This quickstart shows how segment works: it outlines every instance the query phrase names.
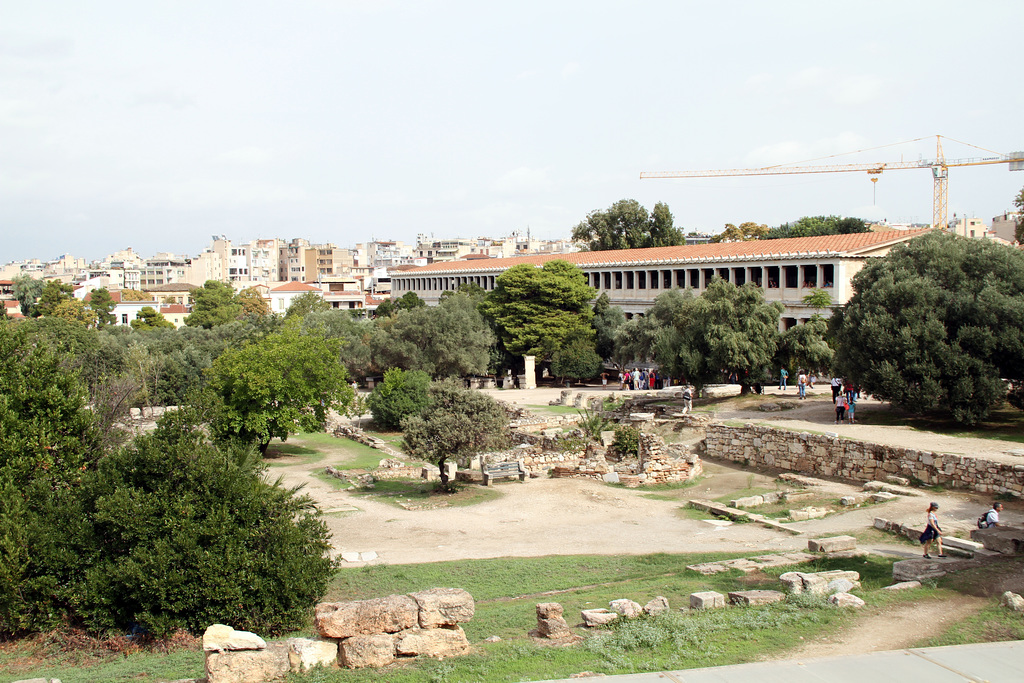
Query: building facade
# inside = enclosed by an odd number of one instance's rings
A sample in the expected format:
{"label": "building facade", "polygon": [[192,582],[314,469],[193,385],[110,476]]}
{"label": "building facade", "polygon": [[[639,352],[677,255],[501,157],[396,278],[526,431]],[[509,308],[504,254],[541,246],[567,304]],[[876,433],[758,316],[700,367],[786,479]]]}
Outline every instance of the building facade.
{"label": "building facade", "polygon": [[814,309],[804,304],[803,298],[815,290],[827,290],[834,305],[845,304],[852,295],[852,278],[870,258],[884,256],[892,247],[928,231],[916,230],[695,245],[548,255],[537,255],[499,259],[476,259],[432,264],[414,269],[392,272],[392,297],[397,298],[411,291],[431,305],[436,305],[443,292],[456,290],[461,283],[475,283],[487,291],[494,289],[496,278],[509,268],[521,264],[540,266],[547,261],[559,259],[578,265],[598,295],[607,294],[612,305],[621,307],[628,317],[645,314],[659,294],[670,289],[688,290],[700,295],[715,276],[737,285],[753,284],[762,290],[767,301],[780,301],[785,307],[780,324],[784,330],[807,320],[816,313],[828,316],[831,311]]}

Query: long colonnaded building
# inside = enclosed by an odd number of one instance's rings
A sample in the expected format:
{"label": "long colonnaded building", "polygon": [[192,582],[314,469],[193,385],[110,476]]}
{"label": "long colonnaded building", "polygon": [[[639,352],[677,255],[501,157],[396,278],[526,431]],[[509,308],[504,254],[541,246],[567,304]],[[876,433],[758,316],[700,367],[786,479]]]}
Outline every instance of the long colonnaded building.
{"label": "long colonnaded building", "polygon": [[392,297],[397,298],[412,291],[429,305],[436,305],[442,293],[456,290],[462,283],[473,283],[488,291],[494,290],[496,278],[509,268],[523,263],[538,266],[557,259],[578,265],[599,295],[606,292],[612,305],[621,307],[628,317],[644,314],[659,294],[669,289],[689,290],[701,295],[715,275],[736,285],[753,284],[762,289],[766,300],[782,302],[786,306],[779,325],[785,329],[806,321],[816,313],[830,316],[830,311],[813,309],[804,304],[803,298],[814,290],[822,289],[828,292],[834,305],[843,305],[853,295],[851,280],[870,258],[883,256],[893,247],[929,231],[925,230],[891,231],[809,237],[620,250],[440,262],[392,274]]}

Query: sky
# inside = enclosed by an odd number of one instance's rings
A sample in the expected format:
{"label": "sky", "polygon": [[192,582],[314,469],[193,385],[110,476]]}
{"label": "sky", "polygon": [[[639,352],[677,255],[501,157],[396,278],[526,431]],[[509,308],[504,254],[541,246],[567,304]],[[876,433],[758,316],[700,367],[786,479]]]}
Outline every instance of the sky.
{"label": "sky", "polygon": [[[239,242],[278,236],[348,247],[373,238],[414,241],[419,233],[441,237],[505,236],[517,231],[545,239],[565,238],[589,213],[630,197],[649,208],[664,201],[684,231],[719,232],[725,224],[752,221],[772,226],[807,215],[831,214],[903,222],[931,222],[932,174],[926,169],[887,171],[875,187],[863,173],[734,178],[640,179],[640,172],[736,168],[807,161],[826,164],[933,159],[936,133],[1002,154],[1024,149],[1024,94],[1016,78],[1024,3],[1017,0],[902,2],[561,1],[325,0],[0,1],[0,262],[66,254],[91,260],[131,246],[139,254],[199,254],[217,234]],[[949,213],[990,218],[1010,209],[1024,176],[997,165],[950,169]],[[988,156],[987,152],[944,139],[947,159]]]}

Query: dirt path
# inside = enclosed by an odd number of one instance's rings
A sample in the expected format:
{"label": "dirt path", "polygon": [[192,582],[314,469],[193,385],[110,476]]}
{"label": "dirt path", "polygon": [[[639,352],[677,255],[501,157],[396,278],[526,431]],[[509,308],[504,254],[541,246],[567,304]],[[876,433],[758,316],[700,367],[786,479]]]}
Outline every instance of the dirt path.
{"label": "dirt path", "polygon": [[989,603],[986,599],[967,596],[958,596],[951,599],[937,599],[873,610],[859,618],[855,625],[832,636],[810,641],[795,651],[788,651],[775,659],[805,659],[842,654],[860,654],[877,651],[894,650],[912,647],[928,638],[940,635],[957,622],[977,613]]}

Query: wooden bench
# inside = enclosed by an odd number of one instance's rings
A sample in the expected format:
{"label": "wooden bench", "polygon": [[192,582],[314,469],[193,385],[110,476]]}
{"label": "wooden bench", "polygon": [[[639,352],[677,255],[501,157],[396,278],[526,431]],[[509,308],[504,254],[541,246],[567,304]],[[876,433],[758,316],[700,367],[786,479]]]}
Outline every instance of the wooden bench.
{"label": "wooden bench", "polygon": [[489,480],[495,478],[514,477],[518,477],[520,481],[524,481],[526,476],[526,472],[521,462],[518,461],[514,462],[509,462],[493,463],[482,466],[483,482],[485,486],[489,485]]}

